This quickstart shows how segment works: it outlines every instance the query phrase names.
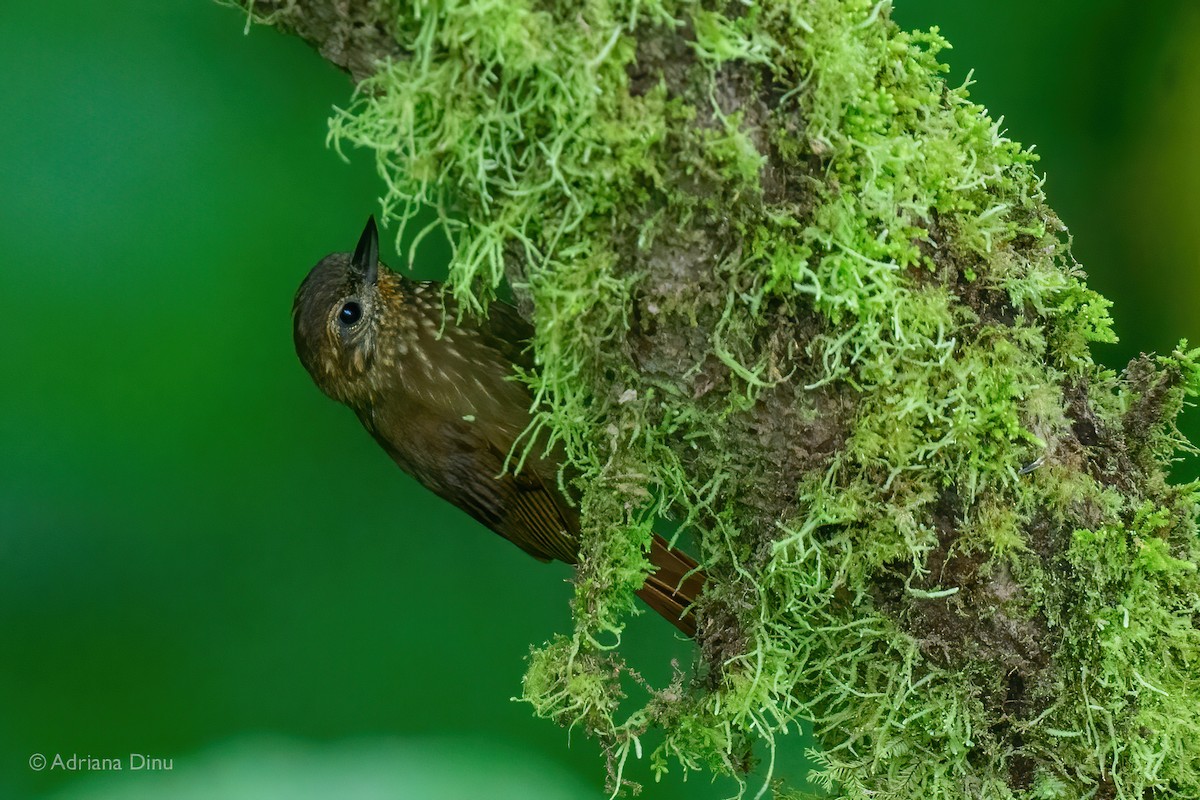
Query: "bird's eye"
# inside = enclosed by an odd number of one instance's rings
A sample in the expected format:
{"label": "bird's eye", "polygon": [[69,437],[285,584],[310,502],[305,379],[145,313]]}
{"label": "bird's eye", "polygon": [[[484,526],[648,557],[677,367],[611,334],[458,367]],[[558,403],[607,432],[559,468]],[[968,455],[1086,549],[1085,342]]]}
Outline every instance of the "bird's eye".
{"label": "bird's eye", "polygon": [[338,319],[341,324],[347,326],[353,325],[361,319],[362,313],[361,305],[355,301],[348,301],[343,304],[338,314]]}

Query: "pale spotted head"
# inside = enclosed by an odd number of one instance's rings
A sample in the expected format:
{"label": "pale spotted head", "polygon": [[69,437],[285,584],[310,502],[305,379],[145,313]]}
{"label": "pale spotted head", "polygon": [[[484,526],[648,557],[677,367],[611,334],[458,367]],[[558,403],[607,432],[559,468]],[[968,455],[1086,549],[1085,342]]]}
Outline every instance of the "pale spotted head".
{"label": "pale spotted head", "polygon": [[404,280],[379,263],[378,233],[373,215],[368,221],[354,252],[329,254],[311,270],[298,289],[293,303],[293,328],[296,351],[302,363],[319,387],[327,394],[342,402],[353,404],[371,392],[369,374],[379,356],[382,321],[390,293],[397,288],[395,282]]}

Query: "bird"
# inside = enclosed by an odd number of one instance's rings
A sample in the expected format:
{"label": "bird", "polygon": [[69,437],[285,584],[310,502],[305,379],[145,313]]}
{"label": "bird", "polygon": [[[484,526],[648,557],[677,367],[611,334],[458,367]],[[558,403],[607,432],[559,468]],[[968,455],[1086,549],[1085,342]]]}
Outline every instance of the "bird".
{"label": "bird", "polygon": [[[540,561],[558,560],[575,566],[579,559],[580,513],[559,487],[561,459],[557,451],[531,448],[518,470],[507,468],[514,446],[530,426],[534,401],[527,384],[515,378],[518,370],[534,370],[530,347],[533,329],[512,305],[494,299],[485,316],[460,315],[457,303],[441,282],[411,280],[379,261],[378,229],[371,215],[353,253],[333,253],[318,261],[299,286],[293,302],[293,335],[298,358],[315,383],[328,396],[353,410],[363,426],[398,466],[430,490]],[[689,637],[698,629],[693,607],[707,579],[695,560],[654,534],[646,556],[653,567],[637,596]]]}

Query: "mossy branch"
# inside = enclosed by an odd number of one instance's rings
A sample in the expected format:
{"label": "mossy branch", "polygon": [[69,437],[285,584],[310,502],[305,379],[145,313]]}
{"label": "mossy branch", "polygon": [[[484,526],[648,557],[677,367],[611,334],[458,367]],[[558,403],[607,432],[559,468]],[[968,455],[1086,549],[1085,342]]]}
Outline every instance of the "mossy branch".
{"label": "mossy branch", "polygon": [[[538,713],[601,738],[618,790],[623,763],[651,727],[663,732],[650,763],[744,775],[753,751],[766,760],[778,736],[809,721],[823,744],[815,778],[839,798],[1200,798],[1200,590],[1196,520],[1199,487],[1171,485],[1166,472],[1182,442],[1173,420],[1200,383],[1196,350],[1138,359],[1120,376],[1093,363],[1090,344],[1113,341],[1107,301],[1086,287],[1064,227],[1045,203],[1032,153],[1004,136],[964,87],[946,85],[939,32],[904,33],[891,20],[889,3],[870,0],[773,0],[756,5],[650,0],[469,0],[400,4],[379,0],[257,1],[251,10],[304,37],[360,81],[353,102],[331,120],[333,142],[370,148],[385,182],[384,211],[401,222],[432,205],[455,248],[448,284],[471,313],[481,313],[506,278],[536,327],[538,415],[578,472],[585,534],[575,608],[576,629],[534,652],[523,690]],[[645,564],[640,552],[655,518],[673,515],[695,533],[709,579],[694,671],[624,713],[619,639]]]}

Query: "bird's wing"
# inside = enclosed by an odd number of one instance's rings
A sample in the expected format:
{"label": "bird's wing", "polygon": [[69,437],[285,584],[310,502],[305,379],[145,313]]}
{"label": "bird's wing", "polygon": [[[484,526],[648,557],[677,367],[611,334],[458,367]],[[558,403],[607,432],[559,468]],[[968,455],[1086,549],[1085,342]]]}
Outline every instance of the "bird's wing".
{"label": "bird's wing", "polygon": [[534,330],[512,305],[496,299],[489,305],[487,316],[480,324],[480,332],[488,346],[499,352],[508,363],[522,368],[528,371],[534,367],[530,343]]}
{"label": "bird's wing", "polygon": [[442,424],[443,445],[442,480],[449,491],[443,495],[493,530],[539,559],[548,560],[555,559],[574,564],[577,558],[577,516],[558,490],[555,473],[537,458],[529,458],[524,468],[516,474],[504,470],[508,451],[485,435],[487,427],[466,422],[453,421]]}

